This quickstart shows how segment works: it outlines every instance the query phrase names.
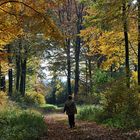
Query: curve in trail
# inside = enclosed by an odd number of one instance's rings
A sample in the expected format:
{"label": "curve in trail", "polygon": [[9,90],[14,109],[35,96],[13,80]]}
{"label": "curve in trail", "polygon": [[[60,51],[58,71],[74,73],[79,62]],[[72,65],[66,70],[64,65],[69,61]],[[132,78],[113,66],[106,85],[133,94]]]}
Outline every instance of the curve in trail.
{"label": "curve in trail", "polygon": [[128,140],[127,137],[126,137],[120,133],[120,132],[116,130],[112,130],[105,127],[101,125],[98,125],[94,122],[80,121],[76,121],[76,126],[74,129],[70,129],[68,126],[67,120],[67,116],[64,114],[48,114],[50,115],[46,115],[45,118],[48,128],[48,132],[47,136],[42,138],[42,140]]}

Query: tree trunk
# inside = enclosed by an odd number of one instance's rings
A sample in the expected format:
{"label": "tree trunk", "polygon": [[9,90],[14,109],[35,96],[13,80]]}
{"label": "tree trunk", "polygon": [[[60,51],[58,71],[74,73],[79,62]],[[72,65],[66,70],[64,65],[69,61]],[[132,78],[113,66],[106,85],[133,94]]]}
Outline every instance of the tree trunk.
{"label": "tree trunk", "polygon": [[71,63],[70,50],[70,39],[68,39],[66,40],[67,50],[67,74],[68,72],[67,79],[67,85],[68,95],[69,95],[73,94],[71,92]]}
{"label": "tree trunk", "polygon": [[80,2],[82,3],[78,3],[76,0],[74,1],[75,5],[77,18],[76,29],[77,27],[77,35],[75,43],[76,44],[75,47],[76,47],[75,50],[75,82],[74,93],[74,97],[77,101],[77,96],[79,89],[79,77],[80,73],[79,68],[79,60],[81,45],[81,37],[79,36],[80,32],[80,31],[82,28],[83,17],[84,3]]}
{"label": "tree trunk", "polygon": [[9,69],[8,73],[9,81],[9,82],[8,95],[11,96],[12,96],[13,86],[13,73],[12,69]]}
{"label": "tree trunk", "polygon": [[[12,96],[13,88],[13,71],[11,67],[8,71],[8,77],[9,81],[7,82],[9,82],[8,91],[8,96]],[[11,54],[11,45],[7,45],[7,50],[8,54]],[[12,63],[12,59],[11,56],[8,56],[9,65],[13,64]]]}
{"label": "tree trunk", "polygon": [[4,77],[2,73],[1,60],[0,63],[0,91],[4,91],[5,93],[6,88],[5,75]]}
{"label": "tree trunk", "polygon": [[[80,46],[81,40],[82,39],[78,36],[77,35],[76,42],[75,55],[75,81],[74,94],[75,100],[79,90],[79,77],[80,73],[79,68],[79,59],[81,44]],[[80,33],[80,30],[79,31]]]}
{"label": "tree trunk", "polygon": [[140,85],[140,0],[136,1],[138,2],[138,85]]}
{"label": "tree trunk", "polygon": [[127,21],[126,6],[126,0],[124,0],[123,3],[123,24],[124,32],[125,46],[125,63],[126,67],[125,65],[126,77],[126,83],[127,87],[130,87],[130,76],[129,61],[129,47],[128,32],[128,25]]}
{"label": "tree trunk", "polygon": [[21,61],[20,50],[22,46],[21,47],[22,43],[21,45],[22,42],[21,41],[23,40],[19,39],[19,49],[16,51],[18,51],[16,55],[16,81],[15,79],[16,83],[15,86],[16,84],[16,92],[18,93],[19,92],[20,84],[21,70]]}
{"label": "tree trunk", "polygon": [[26,66],[27,58],[26,58],[22,61],[21,62],[21,73],[20,86],[20,92],[23,97],[25,96],[25,92],[26,82]]}
{"label": "tree trunk", "polygon": [[20,57],[19,55],[16,55],[16,91],[18,94],[19,90],[20,79],[20,75],[21,71],[20,73],[21,69],[20,60],[21,62]]}

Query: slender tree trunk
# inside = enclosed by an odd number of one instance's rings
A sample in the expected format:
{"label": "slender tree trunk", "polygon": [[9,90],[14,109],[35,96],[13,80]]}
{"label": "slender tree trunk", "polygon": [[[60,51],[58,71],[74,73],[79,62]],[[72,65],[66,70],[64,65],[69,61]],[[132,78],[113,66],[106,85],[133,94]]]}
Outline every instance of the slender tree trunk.
{"label": "slender tree trunk", "polygon": [[128,32],[128,25],[127,21],[126,6],[126,0],[123,0],[123,24],[124,32],[125,46],[125,66],[126,64],[125,68],[126,74],[126,78],[127,82],[126,83],[127,87],[130,87],[130,75],[129,60],[129,47]]}
{"label": "slender tree trunk", "polygon": [[9,69],[8,74],[9,78],[9,82],[8,95],[11,96],[12,96],[13,88],[13,73],[12,69]]}
{"label": "slender tree trunk", "polygon": [[5,93],[6,88],[5,75],[4,77],[2,73],[1,60],[0,63],[0,91],[4,91]]}
{"label": "slender tree trunk", "polygon": [[80,2],[82,3],[79,3],[75,0],[74,1],[76,10],[77,20],[76,26],[77,30],[77,35],[75,43],[76,44],[75,49],[75,82],[74,93],[74,97],[76,101],[77,99],[77,97],[79,89],[79,77],[80,73],[79,68],[79,64],[81,45],[81,37],[79,36],[80,32],[81,28],[82,30],[83,15],[84,3]]}
{"label": "slender tree trunk", "polygon": [[[71,26],[72,22],[71,19],[73,15],[72,14],[73,10],[72,12],[73,3],[72,0],[66,0],[63,6],[63,7],[60,8],[58,12],[60,23],[61,24],[63,25],[65,22],[67,26],[65,27],[67,28],[62,28],[65,35],[67,36],[71,36],[72,30],[71,31],[72,24]],[[65,96],[70,95],[72,94],[71,83],[71,58],[70,53],[71,43],[70,45],[71,40],[72,39],[68,38],[64,41],[67,43],[65,44],[66,46],[67,63],[67,95]]]}
{"label": "slender tree trunk", "polygon": [[[23,75],[24,77],[22,67],[21,65],[21,71],[20,84],[20,93],[23,97],[23,83],[24,85],[23,80]],[[21,64],[22,66],[22,63]]]}
{"label": "slender tree trunk", "polygon": [[20,92],[22,96],[25,96],[25,92],[26,82],[26,68],[27,58],[25,58],[22,63],[22,60],[21,63],[21,74],[20,87]]}
{"label": "slender tree trunk", "polygon": [[19,53],[16,57],[16,91],[18,94],[19,90],[20,78],[21,74],[20,76],[21,72],[21,67],[20,62],[21,62]]}
{"label": "slender tree trunk", "polygon": [[138,85],[140,85],[140,0],[136,1],[138,2]]}
{"label": "slender tree trunk", "polygon": [[[81,40],[82,39],[78,36],[77,35],[76,42],[75,55],[75,81],[74,94],[75,100],[79,90],[79,77],[80,73],[79,68],[79,60],[80,52],[81,44],[80,46]],[[79,30],[78,32],[80,32]]]}
{"label": "slender tree trunk", "polygon": [[[8,95],[11,96],[12,96],[13,88],[13,71],[11,67],[8,71],[8,77],[9,81],[7,82],[9,82],[8,91]],[[9,45],[7,45],[7,51],[10,55],[11,53],[11,46]],[[12,63],[12,59],[11,56],[8,56],[9,65],[13,64]]]}
{"label": "slender tree trunk", "polygon": [[19,47],[16,57],[16,81],[15,79],[16,83],[15,86],[16,84],[16,92],[18,93],[19,92],[20,84],[21,70],[21,61],[20,50],[22,47],[22,41],[21,43],[22,39],[20,37],[19,42]]}
{"label": "slender tree trunk", "polygon": [[70,50],[70,39],[68,39],[66,40],[67,50],[67,74],[68,72],[67,79],[67,85],[68,95],[69,95],[73,94],[71,92],[71,63]]}

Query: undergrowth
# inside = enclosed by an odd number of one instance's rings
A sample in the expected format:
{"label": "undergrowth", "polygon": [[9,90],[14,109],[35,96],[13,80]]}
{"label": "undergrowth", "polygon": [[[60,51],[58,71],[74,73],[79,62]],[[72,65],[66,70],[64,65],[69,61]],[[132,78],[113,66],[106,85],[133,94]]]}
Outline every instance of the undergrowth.
{"label": "undergrowth", "polygon": [[95,121],[99,123],[105,124],[111,127],[113,127],[125,130],[135,129],[139,129],[140,127],[140,104],[139,87],[136,87],[126,88],[125,81],[116,81],[116,82],[112,84],[112,86],[108,88],[105,92],[100,95],[102,95],[101,99],[101,106],[103,107],[96,107],[92,105],[93,106],[86,106],[80,107],[80,109],[77,116],[79,119],[86,120],[90,120]]}
{"label": "undergrowth", "polygon": [[36,140],[47,132],[47,129],[46,124],[43,117],[39,112],[27,109],[28,110],[24,110],[21,108],[15,103],[8,100],[8,96],[7,98],[5,93],[3,96],[1,94],[0,96],[4,97],[6,98],[1,98],[0,111],[0,140],[29,140],[31,139]]}

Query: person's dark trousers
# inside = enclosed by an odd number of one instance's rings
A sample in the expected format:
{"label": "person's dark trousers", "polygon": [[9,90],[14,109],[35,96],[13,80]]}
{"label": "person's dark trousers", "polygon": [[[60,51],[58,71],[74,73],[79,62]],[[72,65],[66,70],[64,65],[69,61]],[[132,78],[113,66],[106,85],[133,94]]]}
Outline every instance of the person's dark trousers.
{"label": "person's dark trousers", "polygon": [[73,113],[72,115],[68,115],[68,117],[70,128],[71,128],[75,127],[75,117]]}

